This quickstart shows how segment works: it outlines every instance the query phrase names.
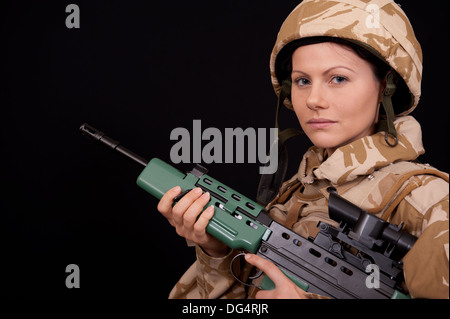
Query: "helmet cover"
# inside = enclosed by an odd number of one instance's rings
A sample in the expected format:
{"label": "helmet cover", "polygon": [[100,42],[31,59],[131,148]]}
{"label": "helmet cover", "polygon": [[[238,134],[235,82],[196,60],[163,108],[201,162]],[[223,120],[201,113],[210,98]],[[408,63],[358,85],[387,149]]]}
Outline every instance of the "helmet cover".
{"label": "helmet cover", "polygon": [[[281,88],[280,68],[277,63],[280,52],[293,42],[302,39],[314,37],[330,37],[343,39],[361,46],[380,58],[392,68],[404,81],[403,89],[397,90],[393,97],[394,108],[396,117],[409,114],[418,104],[421,92],[422,64],[422,51],[408,18],[401,8],[391,0],[304,0],[291,12],[282,25],[270,57],[270,69],[272,82],[275,92],[279,96]],[[283,102],[287,107],[292,108],[291,102],[287,99]],[[396,101],[402,101],[400,106]]]}

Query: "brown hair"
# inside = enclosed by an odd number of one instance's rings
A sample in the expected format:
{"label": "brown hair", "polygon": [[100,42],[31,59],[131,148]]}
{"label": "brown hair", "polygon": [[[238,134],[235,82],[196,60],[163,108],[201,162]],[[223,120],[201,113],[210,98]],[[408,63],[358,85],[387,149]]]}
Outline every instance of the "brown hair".
{"label": "brown hair", "polygon": [[292,55],[295,50],[301,46],[326,42],[338,43],[352,49],[358,56],[366,61],[371,65],[375,75],[381,81],[386,75],[391,68],[387,63],[361,46],[344,39],[333,37],[309,37],[294,41],[285,47],[283,49],[278,55],[276,63],[277,77],[280,83],[285,79],[290,76],[292,69]]}
{"label": "brown hair", "polygon": [[[361,45],[345,39],[334,37],[316,36],[318,37],[308,37],[293,41],[284,47],[280,52],[277,57],[275,70],[277,78],[280,84],[285,80],[290,78],[292,70],[292,55],[295,50],[301,46],[306,45],[327,42],[337,43],[345,46],[352,50],[361,58],[368,62],[372,67],[374,73],[378,80],[382,81],[390,70],[394,75],[397,87],[396,92],[401,91],[409,92],[409,89],[403,79],[398,75],[396,71],[391,68],[389,64],[380,57],[372,53]],[[402,112],[410,103],[411,95],[401,94],[394,94],[392,98],[395,113],[397,114]],[[381,114],[384,114],[384,109],[380,108]],[[409,100],[405,100],[405,97],[409,97]]]}

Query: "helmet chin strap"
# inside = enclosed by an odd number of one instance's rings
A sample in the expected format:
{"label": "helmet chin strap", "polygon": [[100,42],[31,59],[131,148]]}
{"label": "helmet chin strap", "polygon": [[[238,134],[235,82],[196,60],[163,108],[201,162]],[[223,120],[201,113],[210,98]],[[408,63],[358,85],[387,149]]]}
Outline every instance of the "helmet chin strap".
{"label": "helmet chin strap", "polygon": [[[292,81],[288,78],[283,80],[281,86],[278,100],[276,113],[275,120],[275,128],[279,129],[279,113],[286,98],[290,100],[291,92]],[[278,134],[279,144],[283,146],[285,142],[292,137],[302,134],[303,132],[297,129],[291,128],[287,128],[289,129],[285,129]]]}
{"label": "helmet chin strap", "polygon": [[[385,89],[383,90],[382,103],[384,110],[386,114],[386,119],[381,120],[379,124],[379,131],[385,131],[385,141],[389,146],[394,147],[398,144],[398,138],[396,130],[394,124],[395,115],[393,106],[392,101],[392,97],[396,89],[396,85],[394,79],[394,75],[392,71],[389,71],[385,77],[386,85]],[[392,143],[389,139],[394,140]]]}
{"label": "helmet chin strap", "polygon": [[290,99],[292,81],[288,78],[282,82],[280,91],[278,101],[275,119],[275,127],[278,131],[277,141],[272,144],[277,146],[275,149],[271,148],[270,152],[277,152],[278,160],[278,166],[276,172],[272,174],[262,174],[260,180],[257,193],[257,202],[265,206],[277,195],[285,177],[288,165],[288,154],[285,142],[292,137],[302,134],[300,130],[292,128],[287,128],[280,132],[279,131],[279,113],[286,98]]}

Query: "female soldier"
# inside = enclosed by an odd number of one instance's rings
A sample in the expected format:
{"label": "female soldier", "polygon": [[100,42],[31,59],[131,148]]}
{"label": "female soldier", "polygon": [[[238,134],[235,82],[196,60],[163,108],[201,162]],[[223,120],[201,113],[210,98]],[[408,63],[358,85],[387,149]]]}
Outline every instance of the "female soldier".
{"label": "female soldier", "polygon": [[[448,298],[449,291],[448,244],[448,175],[430,167],[413,162],[423,151],[420,125],[409,115],[419,102],[422,67],[422,52],[408,19],[400,8],[391,0],[366,1],[358,0],[305,0],[293,10],[282,26],[272,53],[270,62],[272,82],[281,103],[294,110],[302,129],[314,145],[304,155],[297,174],[282,185],[279,194],[268,206],[269,213],[273,219],[305,237],[317,235],[318,220],[337,225],[328,215],[326,187],[334,186],[340,195],[361,208],[395,224],[405,223],[405,230],[420,238],[403,259],[405,282],[411,296],[418,298]],[[274,290],[264,291],[248,290],[234,279],[229,270],[231,260],[237,253],[204,231],[214,212],[213,206],[200,213],[209,200],[209,193],[203,194],[200,189],[194,189],[172,207],[173,200],[181,191],[176,187],[166,193],[157,208],[176,229],[177,233],[196,244],[197,260],[182,277],[170,294],[170,298],[247,298],[312,298],[314,294],[308,294],[293,283],[271,262],[252,254],[245,255],[247,262],[261,269],[272,279],[276,286]],[[248,277],[250,269],[247,263],[239,272],[242,279]]]}

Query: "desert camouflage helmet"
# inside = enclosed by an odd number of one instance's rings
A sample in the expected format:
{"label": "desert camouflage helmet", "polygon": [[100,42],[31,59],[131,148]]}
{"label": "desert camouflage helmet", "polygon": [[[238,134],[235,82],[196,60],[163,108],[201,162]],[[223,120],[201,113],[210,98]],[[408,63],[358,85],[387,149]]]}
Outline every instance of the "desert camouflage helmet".
{"label": "desert camouflage helmet", "polygon": [[[418,104],[421,92],[422,64],[422,51],[409,20],[401,8],[391,0],[305,0],[291,12],[282,25],[270,58],[270,67],[272,83],[276,93],[280,98],[283,80],[291,74],[284,74],[279,65],[280,52],[286,51],[290,44],[300,39],[315,37],[330,37],[343,39],[361,46],[380,58],[389,65],[404,80],[397,83],[395,91],[392,97],[394,112],[396,116],[408,115]],[[283,99],[284,104],[288,107],[292,107],[288,99]]]}

